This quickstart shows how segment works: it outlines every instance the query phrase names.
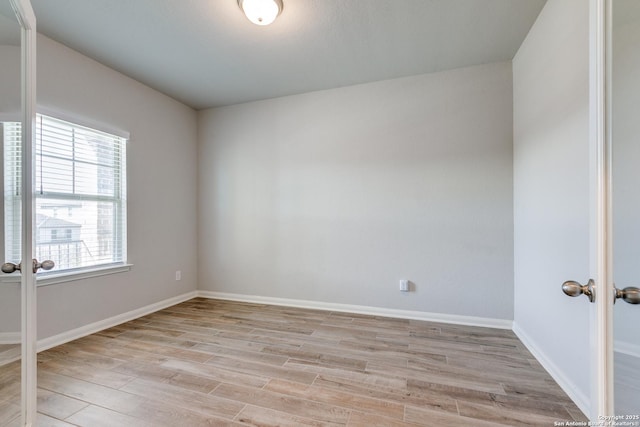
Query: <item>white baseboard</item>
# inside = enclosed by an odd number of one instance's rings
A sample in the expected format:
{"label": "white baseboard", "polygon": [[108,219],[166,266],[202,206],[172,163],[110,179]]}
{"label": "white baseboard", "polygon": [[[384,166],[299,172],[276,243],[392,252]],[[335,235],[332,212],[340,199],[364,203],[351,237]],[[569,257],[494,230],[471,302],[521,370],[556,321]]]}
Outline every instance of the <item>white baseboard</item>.
{"label": "white baseboard", "polygon": [[19,332],[4,332],[0,333],[0,345],[5,344],[20,344],[21,342],[21,333]]}
{"label": "white baseboard", "polygon": [[96,322],[68,331],[53,336],[38,340],[37,347],[38,352],[43,351],[74,340],[100,331],[163,309],[196,297],[199,292],[193,291],[171,298],[103,320]]}
{"label": "white baseboard", "polygon": [[584,414],[590,414],[590,398],[579,390],[571,380],[567,378],[565,374],[553,362],[543,351],[539,349],[535,342],[521,328],[514,320],[513,325],[513,330],[520,340],[544,368],[553,378],[564,391],[573,401]]}
{"label": "white baseboard", "polygon": [[3,351],[0,357],[0,367],[20,359],[21,353],[21,336],[20,332],[2,332],[0,335],[0,345],[15,345],[15,347],[8,350]]}
{"label": "white baseboard", "polygon": [[394,309],[366,306],[291,299],[238,294],[207,291],[198,291],[198,296],[204,298],[273,305],[341,312],[371,315],[385,317],[409,319],[437,322],[511,330],[513,325],[511,320],[478,317]]}
{"label": "white baseboard", "polygon": [[5,351],[0,354],[0,367],[8,364],[18,360],[21,358],[21,348],[18,344],[14,346],[16,347]]}

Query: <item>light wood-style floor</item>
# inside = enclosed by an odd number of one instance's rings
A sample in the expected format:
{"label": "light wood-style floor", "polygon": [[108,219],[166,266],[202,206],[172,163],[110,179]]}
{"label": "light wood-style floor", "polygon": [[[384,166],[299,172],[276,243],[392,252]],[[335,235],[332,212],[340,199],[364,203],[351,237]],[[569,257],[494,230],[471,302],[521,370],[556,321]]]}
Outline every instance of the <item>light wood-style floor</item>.
{"label": "light wood-style floor", "polygon": [[[510,331],[360,315],[196,298],[187,302],[58,347],[39,354],[39,426],[58,427],[73,425],[95,427],[144,426],[385,426],[553,426],[555,421],[586,420],[584,416]],[[11,425],[10,413],[17,407],[7,400],[20,369],[16,362],[13,370],[4,368],[0,380],[0,425]]]}

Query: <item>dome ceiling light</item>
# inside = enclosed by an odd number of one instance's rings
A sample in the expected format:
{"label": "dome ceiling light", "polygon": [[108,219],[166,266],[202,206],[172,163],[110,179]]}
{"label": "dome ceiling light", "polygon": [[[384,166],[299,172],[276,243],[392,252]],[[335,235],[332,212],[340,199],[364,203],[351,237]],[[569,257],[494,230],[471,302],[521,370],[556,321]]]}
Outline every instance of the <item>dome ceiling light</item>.
{"label": "dome ceiling light", "polygon": [[283,10],[283,5],[282,0],[238,0],[238,4],[245,14],[248,19],[254,24],[264,26],[271,24]]}

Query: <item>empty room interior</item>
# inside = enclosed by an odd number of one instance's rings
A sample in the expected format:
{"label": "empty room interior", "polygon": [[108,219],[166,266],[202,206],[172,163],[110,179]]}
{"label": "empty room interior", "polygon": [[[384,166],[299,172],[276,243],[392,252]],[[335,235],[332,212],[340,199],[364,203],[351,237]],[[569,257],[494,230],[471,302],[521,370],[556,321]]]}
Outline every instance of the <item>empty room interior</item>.
{"label": "empty room interior", "polygon": [[[592,309],[586,297],[568,298],[561,285],[570,279],[584,284],[593,274],[593,121],[590,115],[591,0],[145,0],[113,2],[97,0],[31,0],[36,23],[35,52],[25,49],[25,30],[11,7],[29,1],[0,0],[0,122],[3,147],[3,274],[0,278],[0,426],[81,426],[463,426],[584,425],[598,413],[592,373]],[[640,347],[635,290],[625,288],[615,309],[616,414],[640,415]],[[629,56],[614,78],[631,86],[640,64],[640,7],[621,0],[615,52]],[[628,203],[615,210],[617,263],[616,280],[634,286],[637,253],[629,242],[640,234],[631,222],[640,203]],[[621,134],[636,135],[638,84],[620,90]],[[639,150],[621,144],[620,180],[619,200],[636,198],[632,175]],[[29,96],[33,87],[33,129],[21,126]],[[35,253],[34,275],[26,272],[23,253]],[[25,80],[29,54],[36,73],[31,86]],[[31,170],[31,180],[24,185],[23,170]],[[253,17],[250,5],[265,6]]]}

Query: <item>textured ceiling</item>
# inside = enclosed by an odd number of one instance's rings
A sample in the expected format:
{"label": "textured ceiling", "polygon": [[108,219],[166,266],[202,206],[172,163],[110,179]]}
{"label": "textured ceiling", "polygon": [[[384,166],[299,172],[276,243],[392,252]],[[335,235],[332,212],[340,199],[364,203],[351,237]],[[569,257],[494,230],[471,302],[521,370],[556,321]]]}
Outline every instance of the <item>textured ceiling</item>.
{"label": "textured ceiling", "polygon": [[233,104],[306,92],[511,59],[524,39],[546,0],[284,0],[284,11],[273,25],[265,27],[254,26],[244,16],[234,0],[32,0],[40,32],[72,48],[197,109]]}

